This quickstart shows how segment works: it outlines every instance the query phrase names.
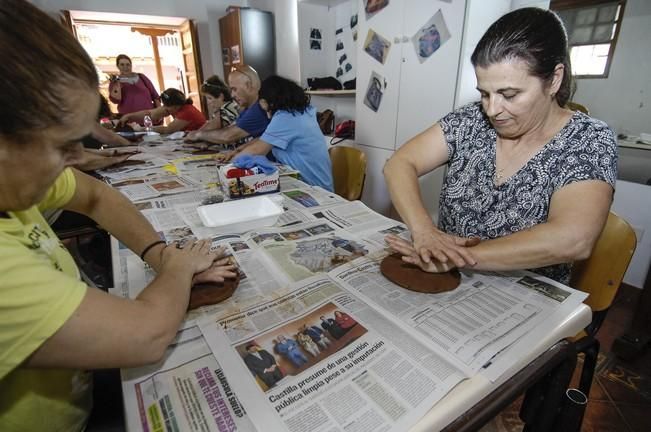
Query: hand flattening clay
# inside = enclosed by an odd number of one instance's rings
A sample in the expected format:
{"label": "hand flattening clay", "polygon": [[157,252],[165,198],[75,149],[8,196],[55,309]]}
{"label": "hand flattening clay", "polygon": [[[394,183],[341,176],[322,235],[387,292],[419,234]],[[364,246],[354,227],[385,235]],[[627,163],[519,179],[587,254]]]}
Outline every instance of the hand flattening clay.
{"label": "hand flattening clay", "polygon": [[380,270],[383,275],[392,282],[404,288],[414,291],[424,293],[439,293],[453,290],[460,284],[461,276],[457,269],[443,273],[432,273],[426,272],[414,265],[402,261],[400,254],[392,254],[383,259],[380,265]]}

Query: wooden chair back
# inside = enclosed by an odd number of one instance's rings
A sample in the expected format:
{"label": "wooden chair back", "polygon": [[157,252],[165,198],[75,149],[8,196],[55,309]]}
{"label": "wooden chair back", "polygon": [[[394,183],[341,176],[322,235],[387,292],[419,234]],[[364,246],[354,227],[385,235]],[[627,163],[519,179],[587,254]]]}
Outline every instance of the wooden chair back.
{"label": "wooden chair back", "polygon": [[611,305],[628,267],[636,247],[636,235],[630,224],[620,217],[610,212],[605,226],[593,249],[591,256],[585,260],[573,263],[570,286],[576,289],[589,293],[589,297],[584,301],[595,312],[607,310]]}
{"label": "wooden chair back", "polygon": [[588,108],[581,104],[576,102],[570,102],[572,101],[568,102],[567,101],[566,107],[571,110],[574,111],[579,111],[584,113],[588,115],[590,114]]}
{"label": "wooden chair back", "polygon": [[362,194],[366,173],[366,167],[367,163],[365,153],[353,147],[341,146],[330,147],[329,152],[332,164],[332,170],[335,194],[336,193],[350,201],[360,199]]}

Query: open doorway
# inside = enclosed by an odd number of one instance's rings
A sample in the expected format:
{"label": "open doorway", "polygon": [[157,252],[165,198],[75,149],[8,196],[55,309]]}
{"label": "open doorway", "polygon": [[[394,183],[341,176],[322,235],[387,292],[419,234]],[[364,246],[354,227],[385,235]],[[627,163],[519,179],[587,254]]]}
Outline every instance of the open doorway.
{"label": "open doorway", "polygon": [[[205,113],[207,112],[204,102],[199,93],[202,78],[200,56],[195,23],[185,18],[79,11],[62,11],[62,21],[66,23],[93,61],[97,69],[100,82],[100,92],[108,98],[109,75],[119,73],[115,61],[118,54],[126,54],[132,59],[133,71],[147,76],[160,93],[167,88],[177,88],[193,100],[194,105]],[[112,106],[113,112],[117,111],[116,107]]]}

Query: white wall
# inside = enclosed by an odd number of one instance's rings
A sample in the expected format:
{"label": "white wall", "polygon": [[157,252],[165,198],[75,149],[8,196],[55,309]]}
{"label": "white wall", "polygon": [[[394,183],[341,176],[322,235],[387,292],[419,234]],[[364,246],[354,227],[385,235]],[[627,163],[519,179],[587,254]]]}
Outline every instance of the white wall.
{"label": "white wall", "polygon": [[[302,86],[307,87],[307,78],[316,77],[323,77],[328,75],[328,66],[334,59],[335,42],[334,37],[334,15],[328,13],[329,7],[326,5],[322,5],[307,3],[300,3],[298,7],[298,33],[300,72],[300,82]],[[321,50],[314,50],[310,49],[310,32],[313,28],[321,30]]]}
{"label": "white wall", "polygon": [[276,73],[281,76],[300,82],[301,78],[299,56],[298,9],[296,0],[249,0],[249,6],[262,10],[272,12],[274,16],[275,46],[276,52]]}
{"label": "white wall", "polygon": [[[336,78],[336,70],[339,65],[338,59],[345,51],[347,59],[343,64],[350,63],[353,67],[351,71],[341,76],[339,81],[344,82],[354,78],[357,72],[357,45],[353,40],[350,25],[350,18],[352,14],[357,13],[358,3],[353,0],[341,2],[331,2],[327,1],[310,3],[306,2],[298,2],[298,32],[300,71],[300,82],[302,86],[307,87],[307,78],[332,76]],[[334,112],[336,123],[355,118],[355,95],[322,96],[312,95],[311,100],[312,105],[319,111],[330,109]],[[318,28],[321,32],[322,50],[310,50],[310,32],[312,28]],[[343,51],[336,51],[336,39],[342,39],[345,47]],[[339,35],[335,35],[336,28],[342,28],[343,32]]]}
{"label": "white wall", "polygon": [[186,1],[164,0],[113,0],[109,1],[101,0],[31,0],[33,4],[54,15],[58,14],[60,10],[76,10],[166,16],[182,17],[194,19],[197,24],[203,71],[205,77],[215,74],[222,76],[223,70],[220,53],[221,51],[218,19],[225,15],[226,8],[230,5],[241,6],[247,6],[247,1],[231,0],[198,0]]}
{"label": "white wall", "polygon": [[490,25],[503,15],[513,10],[525,7],[537,7],[547,9],[549,5],[549,0],[467,0],[464,30],[458,79],[455,101],[455,109],[471,102],[479,100],[479,95],[476,89],[476,78],[470,58],[477,44]]}
{"label": "white wall", "polygon": [[626,6],[618,41],[611,64],[609,77],[604,79],[577,79],[577,91],[573,99],[587,106],[594,117],[604,120],[614,131],[636,135],[642,132],[651,132],[651,55],[648,47],[651,43],[651,0],[628,0]]}
{"label": "white wall", "polygon": [[[300,51],[299,55],[300,59],[301,81],[302,85],[307,86],[307,78],[316,77],[336,76],[337,67],[342,67],[344,74],[337,78],[343,83],[356,77],[357,70],[356,60],[357,52],[357,43],[353,39],[350,23],[350,17],[358,12],[358,3],[353,0],[349,0],[335,4],[328,2],[312,3],[300,2],[298,8],[298,34]],[[312,28],[317,28],[321,31],[322,41],[322,50],[313,50],[310,46],[310,32]],[[344,45],[344,50],[336,51],[336,43],[340,39]],[[344,65],[349,62],[353,68],[345,73]],[[338,60],[344,53],[347,59],[340,65]],[[342,29],[342,33],[335,35],[336,29]]]}
{"label": "white wall", "polygon": [[511,10],[511,0],[494,0],[487,2],[484,0],[468,0],[466,7],[466,11],[460,63],[455,101],[455,108],[459,107],[471,102],[479,100],[479,95],[476,89],[476,79],[473,67],[470,60],[471,55],[480,39],[491,24],[504,14]]}
{"label": "white wall", "polygon": [[616,186],[616,190],[612,207],[612,211],[622,217],[630,223],[636,231],[637,241],[637,245],[636,250],[624,279],[624,282],[635,287],[642,288],[651,262],[651,186],[642,185],[634,183],[618,180]]}

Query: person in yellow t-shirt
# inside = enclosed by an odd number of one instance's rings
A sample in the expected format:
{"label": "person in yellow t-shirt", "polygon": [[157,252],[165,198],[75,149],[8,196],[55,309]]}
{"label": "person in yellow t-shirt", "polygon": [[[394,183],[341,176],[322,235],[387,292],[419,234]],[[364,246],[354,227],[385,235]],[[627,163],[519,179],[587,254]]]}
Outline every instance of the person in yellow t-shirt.
{"label": "person in yellow t-shirt", "polygon": [[[0,124],[0,431],[80,431],[84,429],[91,405],[90,380],[85,370],[143,365],[160,360],[185,314],[192,282],[220,281],[235,276],[234,269],[220,256],[220,251],[210,253],[208,241],[198,241],[182,249],[167,246],[147,221],[125,197],[97,180],[71,168],[82,155],[81,140],[91,132],[99,103],[97,75],[93,63],[71,34],[46,14],[24,0],[2,0],[0,8],[0,82],[9,83],[0,94],[2,117]],[[112,296],[82,283],[73,260],[41,215],[46,208],[61,208],[81,213],[95,220],[128,247],[143,257],[159,274],[134,300]]]}

